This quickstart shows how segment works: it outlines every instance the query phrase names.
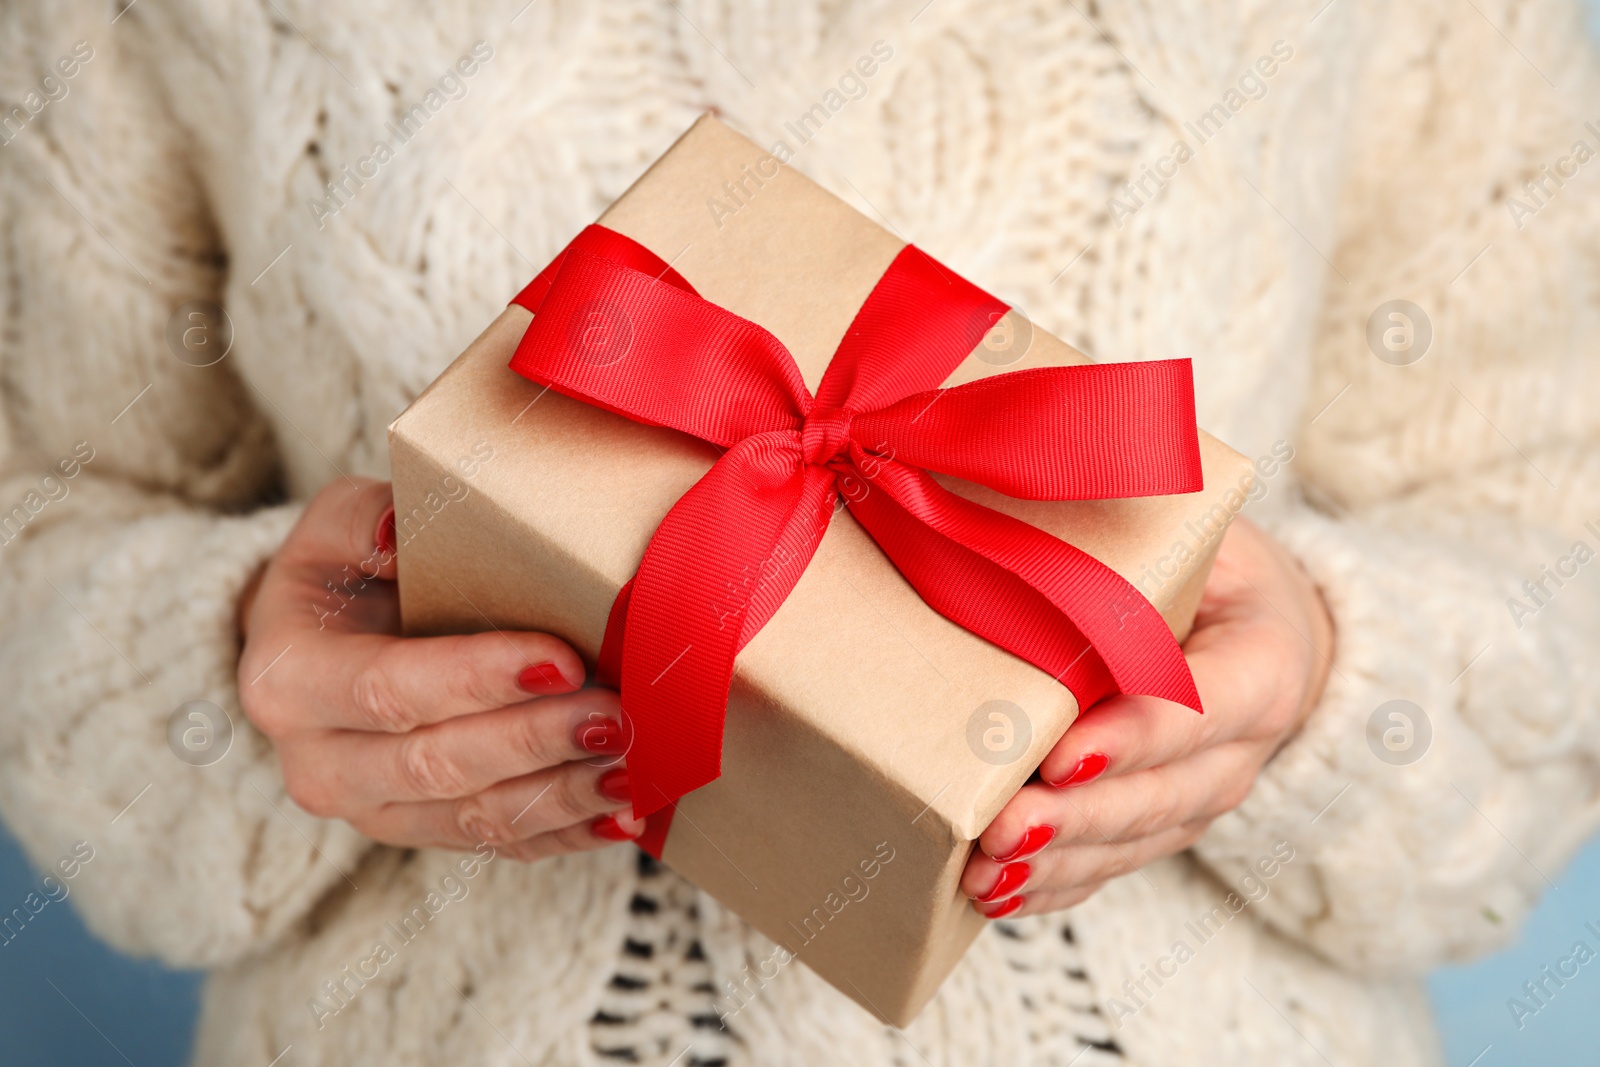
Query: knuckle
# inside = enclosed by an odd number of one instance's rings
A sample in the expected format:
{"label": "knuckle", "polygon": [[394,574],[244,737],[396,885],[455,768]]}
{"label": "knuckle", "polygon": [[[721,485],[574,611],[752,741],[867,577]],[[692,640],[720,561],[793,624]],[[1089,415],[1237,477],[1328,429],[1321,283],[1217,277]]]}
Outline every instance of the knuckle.
{"label": "knuckle", "polygon": [[1294,647],[1284,649],[1281,655],[1274,658],[1276,669],[1260,677],[1259,687],[1251,703],[1259,709],[1246,734],[1256,739],[1275,742],[1290,733],[1297,725],[1302,696],[1314,671],[1313,652],[1303,642]]}
{"label": "knuckle", "polygon": [[617,843],[608,839],[601,838],[594,834],[588,820],[565,828],[549,836],[554,845],[546,853],[553,855],[589,851],[605,848]]}
{"label": "knuckle", "polygon": [[542,839],[530,839],[509,844],[502,849],[505,855],[514,860],[525,863],[531,863],[546,857],[552,851]]}
{"label": "knuckle", "polygon": [[281,733],[285,724],[280,713],[279,703],[257,685],[245,684],[239,690],[240,707],[247,720],[266,736],[275,737]]}
{"label": "knuckle", "polygon": [[1083,902],[1099,891],[1104,884],[1104,880],[1098,880],[1076,887],[1068,893],[1065,906],[1074,906]]}
{"label": "knuckle", "polygon": [[571,769],[557,775],[550,789],[549,799],[552,803],[559,825],[565,827],[587,819],[599,811],[599,797],[592,784]]}
{"label": "knuckle", "polygon": [[1074,802],[1069,800],[1069,805],[1062,814],[1062,832],[1058,837],[1058,843],[1065,844],[1072,842],[1096,842],[1104,839],[1097,829],[1100,823],[1085,810],[1082,800]]}
{"label": "knuckle", "polygon": [[260,674],[267,665],[266,657],[257,657],[258,661],[247,666],[241,659],[241,681],[238,687],[239,706],[248,721],[268,738],[282,738],[295,732],[300,725],[303,717],[295,700],[285,694],[279,680],[270,673],[264,678]]}
{"label": "knuckle", "polygon": [[380,841],[384,832],[377,820],[365,815],[358,815],[344,820],[355,830],[364,837],[374,841]]}
{"label": "knuckle", "polygon": [[1275,742],[1285,738],[1297,728],[1299,719],[1299,688],[1296,687],[1293,698],[1283,698],[1273,701],[1263,717],[1262,726],[1265,737]]}
{"label": "knuckle", "polygon": [[1246,722],[1240,724],[1237,734],[1240,738],[1255,741],[1268,741],[1277,737],[1288,729],[1293,715],[1293,707],[1283,683],[1275,680],[1263,684],[1251,697],[1246,707],[1252,709]]}
{"label": "knuckle", "polygon": [[415,724],[414,717],[402,698],[387,657],[380,655],[360,670],[354,682],[353,695],[355,710],[365,724],[377,730],[398,733],[407,731]]}
{"label": "knuckle", "polygon": [[1181,799],[1176,788],[1163,778],[1157,778],[1153,784],[1153,790],[1146,808],[1134,821],[1134,837],[1147,837],[1169,827],[1176,821],[1181,804]]}
{"label": "knuckle", "polygon": [[486,709],[501,706],[504,702],[500,688],[490,682],[488,673],[480,666],[480,657],[472,656],[469,651],[480,646],[473,644],[464,644],[460,646],[461,654],[453,658],[443,680],[448,693],[457,700],[472,707]]}
{"label": "knuckle", "polygon": [[427,732],[416,732],[402,738],[399,762],[404,783],[417,794],[430,799],[445,799],[462,795],[467,792],[466,777],[458,765],[440,750],[436,737]]}
{"label": "knuckle", "polygon": [[512,718],[508,741],[512,752],[521,765],[530,771],[542,769],[564,762],[565,755],[556,751],[545,722],[536,714],[519,715]]}
{"label": "knuckle", "polygon": [[1210,819],[1193,820],[1183,826],[1177,840],[1175,852],[1180,852],[1195,846],[1204,835],[1210,824]]}
{"label": "knuckle", "polygon": [[377,483],[363,475],[330,482],[313,495],[306,508],[306,513],[320,519],[330,515],[339,516],[349,512],[365,491]]}
{"label": "knuckle", "polygon": [[295,805],[308,814],[320,818],[332,818],[339,814],[338,796],[319,775],[306,773],[293,763],[284,763],[283,774],[285,792]]}
{"label": "knuckle", "polygon": [[1211,807],[1210,815],[1214,817],[1233,811],[1242,805],[1252,791],[1254,781],[1247,777],[1241,776],[1236,780],[1232,780],[1225,784],[1216,797]]}
{"label": "knuckle", "polygon": [[1074,893],[1099,884],[1105,880],[1129,873],[1137,867],[1129,857],[1127,847],[1104,845],[1088,852],[1069,878],[1065,880],[1064,888]]}
{"label": "knuckle", "polygon": [[479,796],[473,796],[460,801],[455,806],[455,821],[458,829],[465,838],[474,842],[482,842],[501,847],[508,852],[516,847],[514,828]]}

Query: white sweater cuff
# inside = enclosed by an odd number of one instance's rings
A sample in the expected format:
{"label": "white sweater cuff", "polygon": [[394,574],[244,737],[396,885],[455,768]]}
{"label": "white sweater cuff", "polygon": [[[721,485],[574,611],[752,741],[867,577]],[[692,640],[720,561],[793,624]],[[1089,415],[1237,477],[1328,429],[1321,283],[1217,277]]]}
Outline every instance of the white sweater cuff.
{"label": "white sweater cuff", "polygon": [[[337,882],[370,843],[342,823],[319,821],[297,810],[284,794],[275,752],[240,713],[235,674],[238,651],[234,606],[244,584],[283,539],[298,510],[284,506],[230,519],[196,511],[147,513],[110,526],[82,515],[58,527],[11,562],[14,599],[36,609],[0,643],[0,676],[8,679],[10,712],[0,719],[0,808],[36,863],[48,869],[83,841],[94,857],[80,868],[67,887],[90,927],[121,948],[183,965],[213,965],[236,958],[279,935]],[[183,715],[173,738],[168,724],[188,701],[222,728],[207,744],[205,720]]]}
{"label": "white sweater cuff", "polygon": [[[1564,542],[1527,529],[1484,530],[1482,516],[1456,526],[1446,517],[1426,533],[1399,520],[1383,524],[1335,520],[1302,508],[1263,522],[1301,560],[1321,588],[1337,625],[1337,645],[1325,693],[1299,734],[1267,765],[1244,804],[1216,821],[1196,849],[1202,859],[1235,884],[1282,840],[1296,849],[1257,912],[1284,932],[1348,966],[1381,971],[1415,971],[1503,944],[1565,861],[1600,821],[1587,770],[1596,742],[1593,688],[1537,681],[1569,677],[1579,647],[1565,647],[1597,629],[1596,608],[1570,598],[1579,618],[1552,620],[1540,634],[1515,631],[1502,604],[1515,572],[1505,545],[1543,540],[1532,552],[1552,551]],[[1502,552],[1480,550],[1473,529]]]}

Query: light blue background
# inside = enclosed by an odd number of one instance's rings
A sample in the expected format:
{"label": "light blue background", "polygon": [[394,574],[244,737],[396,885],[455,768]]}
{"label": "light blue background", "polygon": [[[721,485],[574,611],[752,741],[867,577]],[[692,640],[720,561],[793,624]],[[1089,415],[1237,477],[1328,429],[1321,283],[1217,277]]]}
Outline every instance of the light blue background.
{"label": "light blue background", "polygon": [[[101,945],[83,927],[69,899],[50,904],[11,943],[0,946],[0,1063],[7,1067],[39,1067],[68,1064],[80,1067],[178,1067],[186,1062],[198,1003],[200,976],[126,958]],[[1444,969],[1431,976],[1429,987],[1445,1043],[1448,1067],[1579,1067],[1600,1063],[1600,958],[1590,962],[1519,1029],[1507,1006],[1508,998],[1522,995],[1523,983],[1540,977],[1541,968],[1569,955],[1580,938],[1599,951],[1600,939],[1583,928],[1586,921],[1600,927],[1600,840],[1590,844],[1561,875],[1546,871],[1556,883],[1511,948],[1469,965]],[[0,898],[6,912],[38,888],[38,879],[8,834],[0,827]],[[1600,39],[1600,0],[1589,0],[1591,32]]]}

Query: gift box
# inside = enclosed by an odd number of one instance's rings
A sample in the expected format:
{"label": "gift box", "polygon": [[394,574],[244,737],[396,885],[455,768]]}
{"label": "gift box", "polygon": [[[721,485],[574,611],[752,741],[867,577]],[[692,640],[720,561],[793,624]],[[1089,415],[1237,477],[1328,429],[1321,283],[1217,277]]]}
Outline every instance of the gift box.
{"label": "gift box", "polygon": [[[622,684],[637,812],[651,814],[644,845],[780,946],[718,992],[720,1013],[735,1012],[796,957],[885,1022],[904,1026],[927,1001],[985,923],[957,888],[975,839],[1043,759],[1086,703],[1160,660],[1163,685],[1184,687],[1170,672],[1223,532],[1251,489],[1251,463],[1193,427],[1192,392],[1168,364],[1057,373],[1090,361],[804,177],[791,165],[708,116],[701,119],[395,421],[390,429],[403,625],[410,636],[504,629],[551,632],[572,643],[606,682]],[[963,537],[1044,537],[1056,538],[1042,555],[1088,561],[1067,577],[1075,624],[1056,618],[1050,575],[1020,580],[959,545]],[[947,359],[912,389],[878,388],[883,414],[843,414],[825,405],[824,372],[852,346],[854,397],[896,360]],[[752,490],[749,440],[777,440],[778,472]],[[788,535],[763,539],[775,489],[793,484]],[[958,386],[982,382],[1030,398],[1032,416]],[[752,423],[728,440],[679,424],[682,419]],[[1087,479],[1089,499],[1038,499],[1064,478]],[[941,454],[1009,450],[1009,465]],[[1182,471],[1177,481],[1143,478],[1144,466]],[[1085,470],[1036,476],[1079,455]],[[743,462],[747,480],[707,477]],[[716,344],[732,351],[724,391]],[[980,533],[949,526],[951,514],[974,519]],[[719,683],[713,644],[729,662]],[[1155,484],[1186,490],[1133,496]]]}

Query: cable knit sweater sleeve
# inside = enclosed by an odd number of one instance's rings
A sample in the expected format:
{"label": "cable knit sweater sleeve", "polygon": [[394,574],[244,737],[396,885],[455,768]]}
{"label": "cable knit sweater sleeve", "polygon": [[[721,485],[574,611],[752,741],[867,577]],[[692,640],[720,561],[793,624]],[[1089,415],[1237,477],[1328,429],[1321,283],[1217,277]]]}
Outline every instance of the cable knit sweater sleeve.
{"label": "cable knit sweater sleeve", "polygon": [[[0,290],[5,299],[0,361],[4,381],[0,506],[0,810],[35,862],[48,868],[85,841],[94,858],[78,870],[69,890],[92,928],[121,947],[184,964],[217,964],[263,943],[301,916],[364,845],[349,828],[310,819],[285,800],[272,751],[238,712],[234,604],[239,589],[285,534],[294,514],[284,506],[252,510],[276,481],[272,437],[228,359],[202,368],[175,356],[168,325],[185,302],[218,296],[227,267],[181,132],[152,79],[135,19],[109,24],[106,5],[8,5],[0,38],[0,95],[10,110],[0,153]],[[233,736],[225,756],[208,766],[186,764],[169,744],[169,718],[188,701],[207,701],[232,719]]]}
{"label": "cable knit sweater sleeve", "polygon": [[[1397,5],[1374,35],[1347,161],[1341,226],[1295,463],[1311,503],[1264,511],[1263,520],[1301,558],[1323,589],[1339,628],[1332,673],[1319,709],[1267,769],[1242,807],[1216,823],[1197,851],[1235,879],[1284,838],[1298,849],[1259,909],[1271,922],[1340,962],[1370,969],[1417,969],[1502,944],[1600,820],[1600,680],[1593,651],[1600,643],[1600,373],[1596,295],[1600,285],[1600,189],[1587,171],[1600,147],[1594,62],[1573,4],[1518,23],[1503,5],[1445,9],[1432,4]],[[1381,306],[1392,300],[1413,301],[1411,350]]]}

